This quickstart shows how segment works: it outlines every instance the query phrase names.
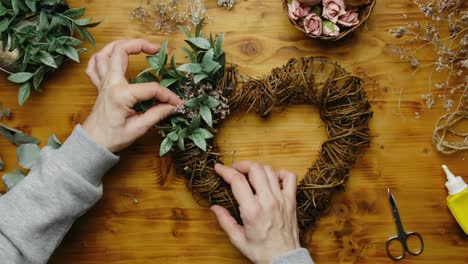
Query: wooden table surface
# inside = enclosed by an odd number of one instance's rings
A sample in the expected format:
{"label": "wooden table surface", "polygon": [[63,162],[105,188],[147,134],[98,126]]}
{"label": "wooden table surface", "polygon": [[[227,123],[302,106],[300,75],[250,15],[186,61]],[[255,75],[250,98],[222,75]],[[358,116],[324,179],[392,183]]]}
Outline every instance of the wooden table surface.
{"label": "wooden table surface", "polygon": [[[242,72],[254,76],[268,73],[272,68],[282,65],[291,57],[310,56],[328,56],[338,61],[352,72],[364,72],[377,82],[377,88],[368,92],[375,114],[370,126],[375,136],[370,146],[363,151],[344,190],[335,194],[329,212],[319,221],[308,246],[316,263],[393,263],[386,257],[385,240],[396,233],[387,199],[387,188],[391,188],[398,203],[403,223],[407,231],[419,231],[425,239],[425,249],[422,255],[415,257],[409,256],[401,263],[468,263],[468,236],[464,235],[445,205],[446,192],[440,164],[446,163],[456,174],[468,176],[466,153],[449,156],[439,155],[430,143],[435,120],[444,112],[440,104],[433,110],[428,110],[420,98],[428,89],[427,70],[411,76],[412,68],[391,54],[391,44],[396,42],[387,31],[404,23],[402,12],[414,17],[421,17],[414,5],[407,0],[379,0],[365,30],[339,43],[321,42],[309,39],[292,27],[284,14],[279,0],[239,0],[233,11],[217,8],[215,0],[205,1],[210,17],[205,32],[226,32],[225,49],[229,61],[240,65]],[[184,182],[176,178],[169,159],[157,157],[160,139],[156,132],[151,132],[121,154],[121,162],[107,174],[104,180],[104,196],[98,204],[76,222],[49,263],[249,263],[231,244],[210,211],[198,205],[185,188]],[[325,131],[316,108],[308,106],[294,106],[274,115],[269,121],[262,121],[252,114],[245,115],[237,114],[227,120],[217,139],[228,164],[234,160],[251,159],[285,168],[303,175],[316,157],[320,144],[325,138]],[[34,94],[24,107],[17,106],[15,86],[7,82],[3,74],[0,83],[0,100],[15,113],[9,124],[34,135],[44,142],[50,134],[55,133],[64,141],[77,123],[83,122],[90,110],[96,97],[96,91],[85,75],[86,65],[94,49],[82,55],[82,64],[69,63],[47,82],[44,94]],[[179,62],[183,62],[183,54],[180,49],[183,44],[183,34],[160,35],[148,34],[139,23],[128,22],[128,14],[140,1],[83,0],[71,0],[71,6],[87,6],[87,15],[105,21],[93,31],[99,49],[112,40],[127,38],[147,38],[157,43],[169,38],[169,51],[176,54]],[[0,138],[0,150],[9,171],[16,167],[15,147]],[[132,57],[128,77],[134,76],[146,66],[144,56]],[[139,201],[133,204],[130,195]],[[400,91],[402,104],[398,107]]]}

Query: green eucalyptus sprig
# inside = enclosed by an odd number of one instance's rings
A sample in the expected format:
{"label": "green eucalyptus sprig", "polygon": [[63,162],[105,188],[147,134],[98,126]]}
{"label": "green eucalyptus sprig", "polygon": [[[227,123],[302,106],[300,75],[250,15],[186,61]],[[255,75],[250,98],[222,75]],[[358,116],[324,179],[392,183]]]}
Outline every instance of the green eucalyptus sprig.
{"label": "green eucalyptus sprig", "polygon": [[95,41],[87,29],[96,26],[101,22],[92,22],[90,18],[81,18],[85,12],[85,8],[68,8],[62,0],[0,0],[0,34],[3,52],[12,52],[16,50],[19,53],[12,64],[14,71],[0,68],[0,70],[10,74],[7,80],[19,84],[18,103],[22,106],[30,95],[31,90],[40,91],[40,86],[46,74],[55,70],[63,63],[64,59],[68,58],[79,63],[79,54],[86,49],[78,48],[83,42],[73,36],[76,31],[95,47]]}
{"label": "green eucalyptus sprig", "polygon": [[[183,27],[179,27],[187,37],[185,41],[190,48],[182,48],[191,62],[178,66],[176,65],[174,56],[172,56],[168,65],[167,46],[168,42],[164,40],[159,52],[155,55],[146,57],[150,67],[142,71],[133,81],[135,83],[156,81],[173,91],[185,101],[184,106],[179,109],[179,114],[170,118],[158,127],[165,138],[161,143],[160,152],[161,157],[175,148],[185,151],[185,145],[188,139],[203,151],[207,151],[207,140],[213,138],[214,122],[225,117],[222,113],[228,112],[227,100],[217,88],[218,83],[223,78],[226,63],[225,54],[222,48],[224,37],[223,33],[216,37],[210,35],[207,39],[201,31],[202,22],[196,28],[194,36]],[[147,111],[154,103],[150,101],[139,103],[135,108],[138,111]]]}

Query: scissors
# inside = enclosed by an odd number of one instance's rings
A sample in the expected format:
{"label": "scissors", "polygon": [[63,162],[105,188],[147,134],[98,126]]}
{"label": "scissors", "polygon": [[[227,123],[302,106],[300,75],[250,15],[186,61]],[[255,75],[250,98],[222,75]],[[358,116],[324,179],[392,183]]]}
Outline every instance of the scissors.
{"label": "scissors", "polygon": [[[389,238],[386,243],[386,250],[388,255],[392,260],[396,261],[400,260],[404,258],[407,251],[411,255],[416,256],[422,253],[424,248],[424,244],[422,236],[417,232],[405,232],[402,225],[398,209],[393,195],[388,188],[388,198],[391,206],[393,217],[397,230],[397,235]],[[392,254],[390,250],[390,246],[393,241],[400,244],[402,248],[402,254],[396,256]],[[416,251],[409,247],[407,242],[409,238],[418,238],[419,242],[420,242],[419,246]]]}

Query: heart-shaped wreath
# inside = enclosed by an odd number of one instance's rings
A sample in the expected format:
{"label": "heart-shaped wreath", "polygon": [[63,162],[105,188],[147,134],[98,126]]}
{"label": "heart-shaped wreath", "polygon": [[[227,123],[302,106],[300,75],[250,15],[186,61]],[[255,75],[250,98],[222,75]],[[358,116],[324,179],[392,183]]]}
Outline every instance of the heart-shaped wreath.
{"label": "heart-shaped wreath", "polygon": [[[166,41],[157,55],[146,58],[151,67],[141,73],[133,82],[159,81],[184,99],[186,106],[179,108],[179,115],[172,117],[158,128],[164,138],[159,154],[163,155],[171,151],[177,175],[184,175],[188,189],[192,192],[197,201],[204,204],[218,204],[228,209],[236,219],[240,221],[238,205],[228,184],[214,170],[215,163],[222,163],[214,137],[222,119],[226,118],[231,111],[254,110],[260,117],[265,118],[276,108],[283,108],[292,104],[313,104],[319,106],[321,119],[326,123],[328,139],[322,144],[319,157],[308,170],[298,187],[297,196],[297,215],[302,235],[311,228],[316,220],[327,209],[333,191],[345,183],[349,175],[350,168],[354,165],[361,147],[367,145],[370,139],[369,120],[372,116],[362,80],[346,71],[335,62],[323,57],[310,57],[291,60],[281,68],[276,68],[266,77],[259,79],[247,77],[240,74],[235,66],[225,67],[225,55],[221,48],[224,36],[205,38],[198,27],[194,37],[187,30],[182,29],[188,37],[186,41],[193,50],[184,49],[191,62],[177,67],[172,56],[170,69],[167,66]],[[136,109],[144,112],[153,102],[143,102]]]}

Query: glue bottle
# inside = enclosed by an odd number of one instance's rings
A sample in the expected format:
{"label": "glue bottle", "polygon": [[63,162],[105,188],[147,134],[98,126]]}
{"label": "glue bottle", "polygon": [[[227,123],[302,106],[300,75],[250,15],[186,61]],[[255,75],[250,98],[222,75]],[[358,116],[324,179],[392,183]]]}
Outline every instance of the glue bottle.
{"label": "glue bottle", "polygon": [[462,177],[456,176],[450,171],[446,165],[442,165],[442,167],[445,172],[447,176],[447,181],[445,184],[448,190],[447,204],[450,210],[454,217],[461,227],[468,236],[468,185],[464,181]]}

